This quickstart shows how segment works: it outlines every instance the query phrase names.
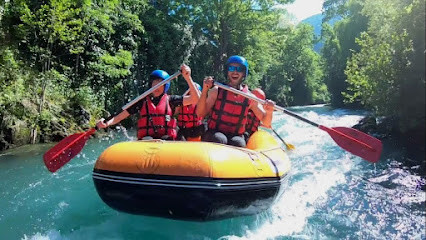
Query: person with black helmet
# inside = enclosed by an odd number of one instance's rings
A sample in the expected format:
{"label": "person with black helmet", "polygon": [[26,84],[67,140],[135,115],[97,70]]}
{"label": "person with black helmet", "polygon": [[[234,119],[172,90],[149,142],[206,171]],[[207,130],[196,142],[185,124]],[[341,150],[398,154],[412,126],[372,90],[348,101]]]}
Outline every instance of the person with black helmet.
{"label": "person with black helmet", "polygon": [[[232,145],[240,147],[246,147],[246,142],[244,136],[248,112],[251,109],[258,119],[259,118],[264,125],[270,125],[272,121],[272,115],[275,103],[270,100],[266,100],[264,106],[245,97],[214,86],[214,78],[209,76],[204,79],[203,86],[203,90],[197,105],[197,116],[204,117],[210,114],[210,118],[208,121],[208,126],[209,130],[202,137],[203,141],[215,142]],[[244,57],[238,56],[231,56],[227,61],[225,65],[225,72],[229,86],[244,92],[250,94],[248,87],[242,83],[249,73],[249,67],[248,62]]]}
{"label": "person with black helmet", "polygon": [[[118,115],[106,122],[102,118],[97,124],[97,128],[104,128],[118,123],[132,114],[139,113],[137,138],[145,140],[152,139],[175,140],[177,136],[176,125],[176,119],[173,118],[173,111],[176,107],[184,105],[196,104],[200,95],[191,77],[191,70],[187,65],[183,64],[181,68],[182,75],[188,84],[191,94],[186,96],[174,95],[168,95],[167,92],[170,87],[170,82],[160,87],[151,93],[151,95],[143,99],[126,110],[124,110]],[[170,77],[168,73],[162,70],[156,70],[151,73],[149,79],[150,79],[151,87]]]}

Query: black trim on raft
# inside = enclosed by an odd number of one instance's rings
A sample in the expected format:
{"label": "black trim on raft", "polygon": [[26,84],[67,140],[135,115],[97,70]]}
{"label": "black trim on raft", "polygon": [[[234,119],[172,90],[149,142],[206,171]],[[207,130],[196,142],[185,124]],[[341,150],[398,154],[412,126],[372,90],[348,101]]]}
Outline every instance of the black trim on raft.
{"label": "black trim on raft", "polygon": [[177,176],[161,175],[141,174],[137,174],[118,172],[106,171],[108,170],[93,169],[93,178],[100,179],[108,181],[121,182],[129,184],[151,185],[192,188],[203,189],[214,189],[218,188],[223,189],[240,189],[257,188],[262,185],[264,186],[271,185],[279,185],[282,179],[278,177],[248,178],[237,178],[229,179],[217,178],[197,177]]}
{"label": "black trim on raft", "polygon": [[139,174],[125,173],[93,169],[93,179],[97,192],[104,202],[116,210],[134,214],[150,215],[175,219],[200,221],[213,220],[236,216],[253,214],[266,210],[282,193],[283,181],[287,179],[285,176],[279,177],[226,179],[199,177],[173,176],[163,175]]}

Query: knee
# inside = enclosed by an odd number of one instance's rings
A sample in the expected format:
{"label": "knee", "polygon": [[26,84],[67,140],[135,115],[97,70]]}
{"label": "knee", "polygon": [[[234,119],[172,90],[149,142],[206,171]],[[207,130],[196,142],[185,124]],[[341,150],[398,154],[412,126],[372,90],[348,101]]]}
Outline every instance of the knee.
{"label": "knee", "polygon": [[164,135],[160,138],[163,140],[172,140],[174,139],[170,136],[168,135]]}
{"label": "knee", "polygon": [[214,132],[213,138],[215,141],[215,142],[219,143],[226,144],[228,143],[228,139],[227,139],[226,135],[220,132],[216,132],[215,134]]}
{"label": "knee", "polygon": [[241,147],[246,147],[246,142],[243,136],[235,136],[230,139],[229,144],[234,146]]}
{"label": "knee", "polygon": [[214,142],[218,143],[227,144],[228,140],[225,134],[221,133],[222,132],[207,131],[203,136],[202,140],[205,141],[210,142]]}

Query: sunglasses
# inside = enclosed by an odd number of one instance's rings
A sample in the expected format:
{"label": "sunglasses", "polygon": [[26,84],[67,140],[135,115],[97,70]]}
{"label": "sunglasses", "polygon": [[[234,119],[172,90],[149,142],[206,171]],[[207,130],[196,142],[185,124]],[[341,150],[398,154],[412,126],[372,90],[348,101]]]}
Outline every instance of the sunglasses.
{"label": "sunglasses", "polygon": [[236,71],[241,73],[245,71],[245,69],[243,67],[239,66],[228,66],[228,71],[231,72]]}

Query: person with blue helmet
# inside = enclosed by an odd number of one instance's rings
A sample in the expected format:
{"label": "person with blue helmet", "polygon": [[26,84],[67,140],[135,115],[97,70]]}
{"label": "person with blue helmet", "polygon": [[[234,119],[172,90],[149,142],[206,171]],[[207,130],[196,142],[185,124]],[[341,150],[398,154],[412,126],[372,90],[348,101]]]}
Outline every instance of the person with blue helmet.
{"label": "person with blue helmet", "polygon": [[[182,75],[189,85],[189,90],[191,94],[187,96],[173,95],[168,95],[167,92],[170,87],[170,82],[158,88],[148,96],[121,113],[105,123],[102,118],[96,125],[100,128],[104,128],[118,123],[132,114],[139,114],[139,118],[137,124],[138,128],[137,137],[144,140],[152,139],[175,140],[177,136],[176,120],[173,116],[173,111],[176,107],[184,105],[196,104],[199,98],[200,94],[192,80],[191,74],[191,70],[187,65],[183,64],[181,68]],[[169,78],[169,74],[163,70],[155,70],[149,75],[149,80],[152,87],[164,80]]]}
{"label": "person with blue helmet", "polygon": [[[246,147],[246,142],[244,136],[248,113],[250,109],[263,124],[269,126],[272,121],[272,115],[275,103],[270,100],[266,100],[264,105],[262,105],[245,97],[214,86],[214,78],[209,76],[204,79],[203,84],[203,90],[197,105],[197,115],[203,117],[210,115],[208,122],[208,131],[202,137],[203,141],[215,142],[232,145],[240,147]],[[247,85],[243,84],[244,79],[249,75],[249,66],[248,62],[244,57],[235,55],[229,58],[225,65],[225,74],[227,78],[229,86],[251,95]]]}
{"label": "person with blue helmet", "polygon": [[[196,104],[192,104],[190,105],[177,107],[175,111],[175,115],[177,115],[178,135],[177,139],[180,140],[196,141],[200,141],[202,136],[207,129],[207,125],[203,122],[203,118],[199,117],[196,113]],[[195,83],[197,89],[201,94],[202,88],[198,83]],[[182,95],[185,96],[190,94],[190,88]]]}

